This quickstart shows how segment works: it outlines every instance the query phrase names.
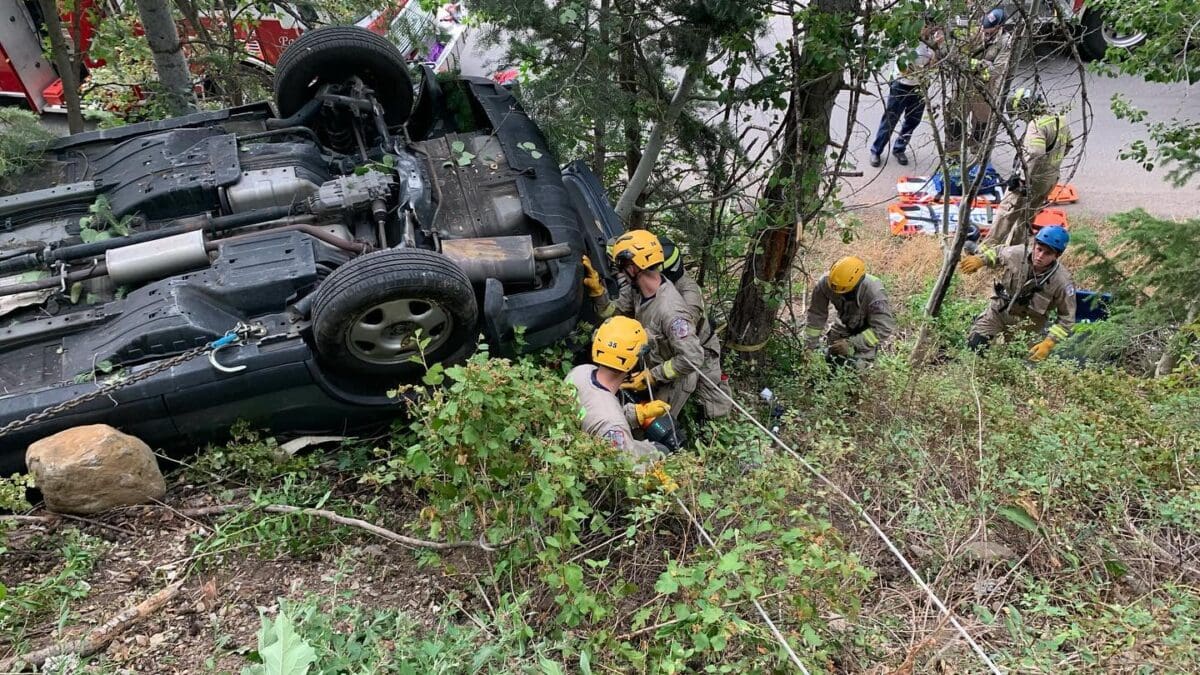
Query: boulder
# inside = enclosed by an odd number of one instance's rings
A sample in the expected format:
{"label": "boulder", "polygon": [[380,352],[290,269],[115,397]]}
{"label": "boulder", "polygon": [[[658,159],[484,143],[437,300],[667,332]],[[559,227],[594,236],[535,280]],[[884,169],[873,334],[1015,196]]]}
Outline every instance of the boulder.
{"label": "boulder", "polygon": [[71,428],[33,443],[26,452],[26,464],[49,509],[57,512],[77,514],[94,514],[119,506],[142,503],[161,498],[166,492],[165,482],[151,449],[141,440],[102,423]]}

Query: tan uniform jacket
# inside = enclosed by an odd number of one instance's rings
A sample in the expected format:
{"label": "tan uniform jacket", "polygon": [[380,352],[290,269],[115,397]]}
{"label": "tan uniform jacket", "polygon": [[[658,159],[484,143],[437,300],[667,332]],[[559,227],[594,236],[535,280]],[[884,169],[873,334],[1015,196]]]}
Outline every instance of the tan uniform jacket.
{"label": "tan uniform jacket", "polygon": [[614,304],[604,294],[595,299],[597,310],[601,317],[611,316],[614,312],[627,315],[626,306],[633,304],[632,316],[642,324],[650,340],[650,347],[645,361],[654,382],[669,382],[691,376],[704,361],[704,350],[689,308],[674,286],[666,277],[662,277],[662,282],[655,296],[641,299],[631,285],[625,286]]}
{"label": "tan uniform jacket", "polygon": [[896,330],[896,323],[887,296],[879,279],[870,275],[865,276],[852,294],[842,295],[832,292],[827,274],[822,276],[813,289],[807,315],[805,337],[810,349],[817,346],[828,319],[829,307],[833,306],[838,312],[837,322],[830,334],[837,332],[848,337],[856,352],[872,352]]}
{"label": "tan uniform jacket", "polygon": [[1031,321],[1033,330],[1040,332],[1044,328],[1050,309],[1056,310],[1056,323],[1048,332],[1058,342],[1068,337],[1073,329],[1076,305],[1075,291],[1070,273],[1062,264],[1056,263],[1049,272],[1039,276],[1034,274],[1032,256],[1023,245],[1014,245],[986,252],[983,257],[988,267],[1002,267],[1000,282],[1009,298],[995,292],[991,300],[990,309],[1004,320],[1005,325],[1012,325],[1021,320]]}
{"label": "tan uniform jacket", "polygon": [[632,428],[637,426],[637,416],[633,403],[622,405],[616,396],[596,381],[595,376],[597,366],[590,364],[575,366],[565,379],[575,386],[582,410],[582,425],[585,432],[596,437],[609,440],[619,448],[632,454],[636,460],[657,455],[658,451],[652,443],[635,438]]}
{"label": "tan uniform jacket", "polygon": [[1071,130],[1065,117],[1061,115],[1047,115],[1036,118],[1027,124],[1023,140],[1023,153],[1028,166],[1030,183],[1057,181],[1062,163],[1072,144]]}

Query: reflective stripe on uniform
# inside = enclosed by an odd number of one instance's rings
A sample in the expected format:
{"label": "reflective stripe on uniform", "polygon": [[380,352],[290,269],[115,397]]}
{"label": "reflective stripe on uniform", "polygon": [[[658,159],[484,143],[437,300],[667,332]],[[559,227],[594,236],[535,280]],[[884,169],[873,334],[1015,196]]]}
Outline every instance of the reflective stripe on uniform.
{"label": "reflective stripe on uniform", "polygon": [[599,317],[603,319],[608,318],[614,315],[615,311],[615,305],[611,303],[598,312]]}
{"label": "reflective stripe on uniform", "polygon": [[815,337],[821,335],[822,329],[817,327],[807,326],[805,329],[805,335],[809,337]]}
{"label": "reflective stripe on uniform", "polygon": [[866,345],[870,348],[874,348],[880,341],[873,329],[869,328],[861,333],[861,335]]}
{"label": "reflective stripe on uniform", "polygon": [[666,379],[674,379],[676,376],[676,372],[674,364],[672,359],[663,362],[662,371]]}
{"label": "reflective stripe on uniform", "polygon": [[1058,340],[1065,340],[1069,334],[1067,330],[1060,325],[1056,324],[1049,329],[1049,335]]}

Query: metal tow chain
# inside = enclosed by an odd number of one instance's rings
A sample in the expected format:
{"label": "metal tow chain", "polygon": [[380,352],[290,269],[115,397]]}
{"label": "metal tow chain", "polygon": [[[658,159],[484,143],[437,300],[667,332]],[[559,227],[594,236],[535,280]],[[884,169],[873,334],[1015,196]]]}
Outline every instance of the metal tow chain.
{"label": "metal tow chain", "polygon": [[208,352],[212,352],[233,344],[241,343],[251,338],[262,338],[266,333],[266,329],[260,324],[249,324],[240,321],[236,326],[220,338],[200,346],[194,347],[168,359],[156,363],[132,376],[113,379],[88,393],[52,406],[0,427],[0,438],[33,424],[46,421],[87,402],[106,396],[124,387],[149,378]]}

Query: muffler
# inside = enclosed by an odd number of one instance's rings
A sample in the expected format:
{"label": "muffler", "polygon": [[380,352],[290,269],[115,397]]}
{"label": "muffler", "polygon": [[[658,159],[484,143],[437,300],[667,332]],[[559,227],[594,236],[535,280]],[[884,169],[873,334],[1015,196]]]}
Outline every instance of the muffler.
{"label": "muffler", "polygon": [[210,262],[203,231],[196,230],[180,234],[112,249],[105,252],[105,263],[109,277],[118,285],[131,284],[164,277],[189,270],[208,266]]}
{"label": "muffler", "polygon": [[473,283],[483,283],[491,277],[505,283],[533,283],[538,277],[537,262],[565,257],[570,254],[570,245],[565,243],[535,248],[531,237],[527,235],[441,240],[441,252],[461,267]]}

